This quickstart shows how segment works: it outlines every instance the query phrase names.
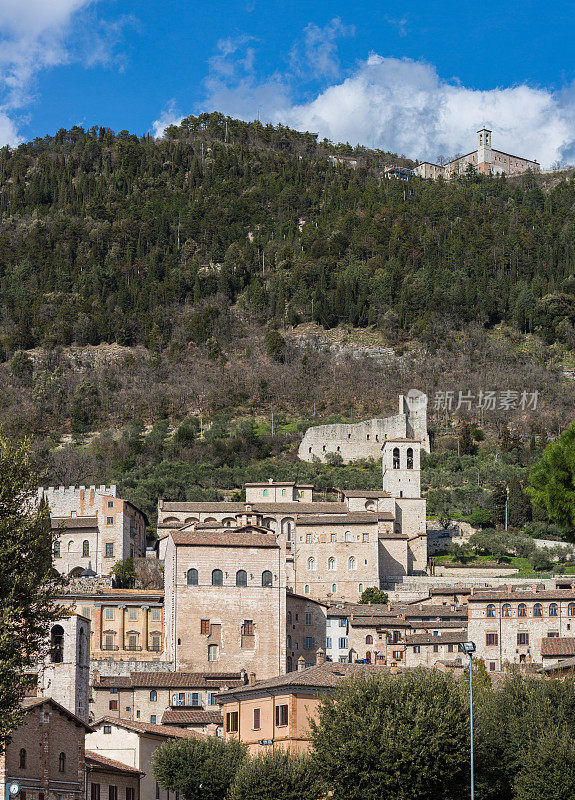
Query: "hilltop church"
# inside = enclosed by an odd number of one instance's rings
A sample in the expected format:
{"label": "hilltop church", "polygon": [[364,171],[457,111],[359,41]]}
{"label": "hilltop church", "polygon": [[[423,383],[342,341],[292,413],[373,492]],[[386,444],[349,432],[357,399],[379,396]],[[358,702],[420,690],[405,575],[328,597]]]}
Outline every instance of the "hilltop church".
{"label": "hilltop church", "polygon": [[492,131],[484,127],[477,132],[477,149],[465,155],[457,157],[443,165],[436,164],[429,162],[423,162],[414,168],[414,174],[420,177],[434,180],[440,177],[447,179],[465,173],[469,165],[473,166],[478,174],[493,175],[505,173],[507,175],[517,175],[529,170],[540,172],[540,164],[536,161],[492,149]]}

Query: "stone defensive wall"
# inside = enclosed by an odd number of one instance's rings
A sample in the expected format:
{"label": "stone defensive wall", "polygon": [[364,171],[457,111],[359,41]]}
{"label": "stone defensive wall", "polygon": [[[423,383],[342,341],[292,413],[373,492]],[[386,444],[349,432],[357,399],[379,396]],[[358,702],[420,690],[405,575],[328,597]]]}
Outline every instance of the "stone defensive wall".
{"label": "stone defensive wall", "polygon": [[343,458],[344,462],[350,462],[368,458],[381,459],[383,446],[386,438],[406,437],[406,414],[399,414],[388,418],[378,418],[351,424],[334,424],[311,427],[306,431],[298,450],[298,457],[304,461],[312,461],[314,456],[325,462],[327,453],[337,453]]}

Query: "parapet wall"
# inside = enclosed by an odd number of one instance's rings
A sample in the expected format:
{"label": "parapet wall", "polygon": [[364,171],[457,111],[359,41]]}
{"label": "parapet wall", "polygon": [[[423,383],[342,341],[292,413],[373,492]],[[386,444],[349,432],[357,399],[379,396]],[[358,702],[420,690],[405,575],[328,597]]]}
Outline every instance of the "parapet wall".
{"label": "parapet wall", "polygon": [[323,461],[329,453],[338,453],[347,462],[368,458],[381,459],[383,444],[387,438],[406,437],[406,417],[403,413],[393,417],[374,419],[352,424],[336,424],[316,426],[308,429],[305,434],[298,450],[298,457],[305,461],[312,461],[314,456]]}

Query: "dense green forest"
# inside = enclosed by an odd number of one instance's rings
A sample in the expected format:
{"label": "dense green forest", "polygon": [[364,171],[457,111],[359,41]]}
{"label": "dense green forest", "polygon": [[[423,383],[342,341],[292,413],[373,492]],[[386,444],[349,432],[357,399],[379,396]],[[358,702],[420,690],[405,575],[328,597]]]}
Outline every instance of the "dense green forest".
{"label": "dense green forest", "polygon": [[96,344],[101,342],[153,346],[169,342],[180,324],[191,341],[207,336],[218,314],[208,307],[199,319],[193,305],[219,295],[231,303],[241,302],[263,318],[290,322],[313,320],[326,328],[342,323],[404,330],[413,335],[425,334],[447,319],[454,329],[475,320],[485,326],[505,321],[524,331],[539,330],[548,341],[574,339],[575,183],[566,180],[545,194],[530,173],[519,180],[484,178],[471,174],[453,182],[383,180],[384,153],[377,157],[367,151],[356,169],[330,162],[330,147],[317,143],[312,135],[229,120],[214,114],[186,120],[162,141],[104,129],[73,129],[0,152],[0,285],[2,293],[1,343],[5,353],[41,345]]}
{"label": "dense green forest", "polygon": [[[549,438],[557,435],[575,416],[573,384],[564,373],[575,368],[575,183],[567,174],[552,181],[529,173],[517,179],[479,177],[472,172],[452,182],[387,179],[385,166],[407,162],[392,153],[321,142],[312,134],[210,115],[189,117],[159,140],[101,128],[75,128],[0,152],[0,424],[7,434],[32,433],[37,464],[45,483],[118,482],[121,491],[152,514],[158,496],[209,500],[240,489],[245,480],[269,477],[307,479],[327,494],[335,487],[377,487],[381,481],[379,465],[306,465],[296,460],[297,444],[308,425],[393,414],[398,395],[413,386],[427,391],[539,391],[539,406],[529,412],[428,407],[435,454],[426,463],[424,481],[432,514],[463,516],[485,508],[495,525],[501,517],[501,485],[513,485],[516,527],[530,523],[533,510],[522,494],[528,468]],[[474,426],[479,452],[458,451],[463,425]]]}

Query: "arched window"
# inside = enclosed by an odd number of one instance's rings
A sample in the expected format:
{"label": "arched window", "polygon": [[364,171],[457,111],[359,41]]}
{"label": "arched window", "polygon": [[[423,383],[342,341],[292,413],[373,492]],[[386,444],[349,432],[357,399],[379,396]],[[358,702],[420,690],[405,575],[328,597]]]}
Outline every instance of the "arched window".
{"label": "arched window", "polygon": [[223,586],[223,572],[219,569],[215,569],[212,573],[212,586]]}
{"label": "arched window", "polygon": [[292,671],[292,659],[289,655],[286,660],[286,670],[288,673]]}
{"label": "arched window", "polygon": [[328,570],[332,571],[335,570],[336,566],[336,562],[334,557],[330,557],[328,560],[328,564],[327,566]]}
{"label": "arched window", "polygon": [[85,666],[88,660],[87,657],[88,650],[87,641],[87,635],[85,629],[81,626],[79,633],[79,644],[78,663]]}
{"label": "arched window", "polygon": [[58,541],[54,542],[53,554],[54,558],[60,558],[61,556],[61,550],[60,543],[61,542]]}
{"label": "arched window", "polygon": [[543,616],[543,608],[541,604],[540,603],[536,603],[533,608],[533,616],[535,617],[539,617]]}
{"label": "arched window", "polygon": [[369,645],[373,644],[373,636],[371,635],[367,635],[366,638],[365,642]]}
{"label": "arched window", "polygon": [[263,495],[264,497],[268,497],[269,493],[269,491],[268,489],[264,489],[263,491]]}
{"label": "arched window", "polygon": [[575,616],[575,603],[570,603],[568,606],[568,615],[571,616]]}
{"label": "arched window", "polygon": [[236,586],[243,587],[247,586],[247,572],[244,570],[238,570],[236,574]]}
{"label": "arched window", "polygon": [[355,570],[356,568],[356,561],[355,557],[351,556],[348,560],[348,569],[351,570]]}
{"label": "arched window", "polygon": [[555,603],[551,603],[549,606],[549,616],[558,616],[558,605]]}
{"label": "arched window", "polygon": [[511,606],[509,603],[505,603],[502,607],[502,617],[511,617]]}
{"label": "arched window", "polygon": [[286,646],[287,648],[291,648],[291,635],[288,634],[286,637]]}
{"label": "arched window", "polygon": [[316,567],[315,562],[315,558],[311,557],[309,557],[307,561],[307,569],[310,570],[315,570]]}
{"label": "arched window", "polygon": [[199,579],[198,570],[194,568],[192,568],[187,571],[186,575],[186,579],[187,585],[192,586],[198,586]]}
{"label": "arched window", "polygon": [[216,662],[219,658],[219,648],[217,644],[210,644],[208,647],[208,662]]}
{"label": "arched window", "polygon": [[59,754],[58,765],[59,772],[64,773],[66,770],[66,755],[63,751]]}
{"label": "arched window", "polygon": [[527,615],[527,607],[524,603],[520,603],[518,606],[518,616],[521,617],[526,617]]}
{"label": "arched window", "polygon": [[399,469],[400,467],[400,452],[398,447],[393,448],[393,469]]}
{"label": "arched window", "polygon": [[362,594],[364,590],[363,588],[363,584],[361,582],[358,587],[359,594]]}
{"label": "arched window", "polygon": [[495,617],[496,608],[494,604],[488,604],[486,611],[486,616],[491,618]]}
{"label": "arched window", "polygon": [[413,469],[413,449],[408,447],[406,456],[407,460],[407,468],[408,470]]}
{"label": "arched window", "polygon": [[273,577],[271,571],[267,570],[262,573],[262,586],[265,587],[271,587],[273,584]]}
{"label": "arched window", "polygon": [[335,584],[332,584],[332,593],[336,593],[337,591],[337,584],[333,583]]}
{"label": "arched window", "polygon": [[309,585],[305,585],[304,588],[304,594],[309,594],[310,590],[310,589]]}
{"label": "arched window", "polygon": [[344,535],[344,541],[347,542],[351,542],[352,540],[352,534],[350,531],[346,531]]}
{"label": "arched window", "polygon": [[62,663],[64,658],[64,630],[61,625],[54,625],[51,631],[51,640],[50,659],[52,663]]}
{"label": "arched window", "polygon": [[149,694],[149,698],[151,702],[156,702],[157,700],[157,691],[155,690],[151,690]]}
{"label": "arched window", "polygon": [[84,540],[82,546],[82,556],[85,557],[89,557],[89,542],[88,540]]}
{"label": "arched window", "polygon": [[26,767],[27,753],[25,748],[21,748],[19,752],[19,768],[22,769],[26,769]]}

